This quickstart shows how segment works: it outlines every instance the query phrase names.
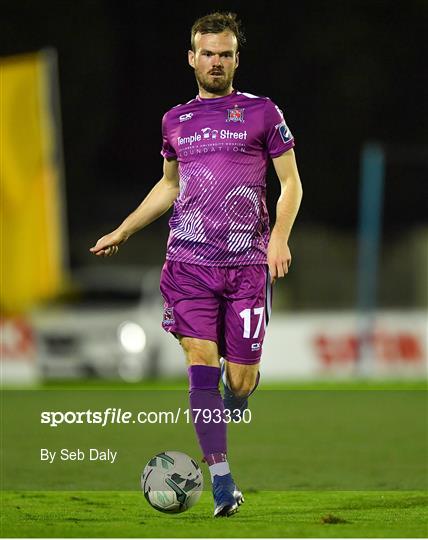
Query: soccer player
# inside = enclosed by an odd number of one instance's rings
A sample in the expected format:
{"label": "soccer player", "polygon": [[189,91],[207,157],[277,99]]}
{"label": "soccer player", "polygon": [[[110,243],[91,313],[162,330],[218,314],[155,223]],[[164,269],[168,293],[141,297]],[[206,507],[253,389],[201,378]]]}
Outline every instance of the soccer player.
{"label": "soccer player", "polygon": [[[187,360],[189,381],[189,396],[197,437],[212,478],[215,517],[228,516],[236,512],[243,499],[232,478],[227,458],[226,428],[230,417],[234,419],[246,409],[248,396],[255,390],[259,380],[259,367],[265,330],[271,307],[270,285],[287,274],[291,261],[288,239],[301,201],[302,189],[294,154],[294,140],[279,108],[268,98],[237,91],[233,87],[234,74],[239,64],[239,47],[244,38],[235,13],[213,13],[196,21],[192,28],[188,62],[194,70],[199,90],[198,96],[187,103],[174,107],[164,115],[162,124],[164,165],[162,177],[134,212],[130,214],[116,230],[99,239],[91,251],[98,256],[112,256],[130,236],[162,215],[173,205],[166,259],[162,270],[160,287],[164,300],[163,328],[179,339]],[[276,220],[271,233],[266,205],[266,172],[271,158],[282,189],[276,208]],[[207,423],[195,413],[198,409],[212,412],[212,421]],[[219,389],[220,377],[224,385],[224,400]],[[215,421],[219,414],[225,421]]]}

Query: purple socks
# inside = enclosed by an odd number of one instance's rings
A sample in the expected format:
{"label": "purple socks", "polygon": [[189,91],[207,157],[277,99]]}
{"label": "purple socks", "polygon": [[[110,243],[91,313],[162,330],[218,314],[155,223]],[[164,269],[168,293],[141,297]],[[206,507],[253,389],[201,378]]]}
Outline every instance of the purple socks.
{"label": "purple socks", "polygon": [[192,410],[193,421],[200,446],[204,456],[209,463],[212,454],[217,454],[219,459],[214,461],[221,461],[226,460],[227,445],[226,434],[227,424],[222,421],[224,408],[222,396],[219,390],[220,368],[201,365],[197,365],[188,367],[189,383],[189,390],[190,406]]}

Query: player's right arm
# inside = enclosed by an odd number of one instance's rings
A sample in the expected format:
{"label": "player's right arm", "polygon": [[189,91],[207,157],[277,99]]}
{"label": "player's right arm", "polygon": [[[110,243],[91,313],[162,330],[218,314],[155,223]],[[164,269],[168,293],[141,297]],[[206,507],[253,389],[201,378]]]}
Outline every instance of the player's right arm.
{"label": "player's right arm", "polygon": [[134,233],[150,224],[166,212],[173,204],[179,193],[179,180],[178,163],[176,159],[165,159],[163,167],[163,176],[152,189],[141,203],[122,223],[119,227],[110,233],[100,238],[95,245],[89,250],[94,254],[98,256],[109,256],[114,254],[118,251],[118,247],[122,244]]}

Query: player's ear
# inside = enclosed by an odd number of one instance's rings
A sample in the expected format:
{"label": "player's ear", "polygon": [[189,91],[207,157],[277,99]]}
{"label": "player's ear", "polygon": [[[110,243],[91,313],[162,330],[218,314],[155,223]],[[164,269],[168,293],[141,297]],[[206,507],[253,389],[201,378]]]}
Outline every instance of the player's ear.
{"label": "player's ear", "polygon": [[236,64],[235,68],[237,68],[239,65],[239,52],[240,51],[236,52]]}
{"label": "player's ear", "polygon": [[189,65],[193,68],[195,68],[195,54],[193,50],[189,50],[188,53],[188,61]]}

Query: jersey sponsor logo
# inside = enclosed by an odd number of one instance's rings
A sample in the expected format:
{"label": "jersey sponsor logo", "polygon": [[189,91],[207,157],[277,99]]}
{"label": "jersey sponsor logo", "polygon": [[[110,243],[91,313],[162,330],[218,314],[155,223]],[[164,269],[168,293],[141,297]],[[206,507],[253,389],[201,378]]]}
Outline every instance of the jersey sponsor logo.
{"label": "jersey sponsor logo", "polygon": [[179,118],[180,123],[187,121],[192,119],[193,115],[193,113],[191,112],[189,113],[180,115]]}
{"label": "jersey sponsor logo", "polygon": [[210,139],[208,138],[216,139],[218,135],[218,130],[210,128],[211,127],[204,127],[206,128],[202,128],[201,131],[203,134],[203,139]]}
{"label": "jersey sponsor logo", "polygon": [[200,133],[196,132],[194,134],[189,136],[183,137],[178,137],[177,140],[179,145],[187,144],[191,146],[192,146],[194,142],[198,142],[202,140],[202,137]]}
{"label": "jersey sponsor logo", "polygon": [[197,142],[204,141],[221,139],[219,140],[247,140],[248,135],[247,131],[234,131],[227,129],[218,130],[208,127],[200,129],[200,133],[195,131],[192,135],[184,137],[178,137],[177,140],[179,147],[186,144],[190,146]]}
{"label": "jersey sponsor logo", "polygon": [[227,112],[227,122],[239,122],[243,123],[244,121],[244,108],[241,108],[235,107],[232,109],[228,109]]}
{"label": "jersey sponsor logo", "polygon": [[260,350],[261,346],[261,344],[259,343],[253,343],[251,346],[251,350],[253,351],[257,351]]}

